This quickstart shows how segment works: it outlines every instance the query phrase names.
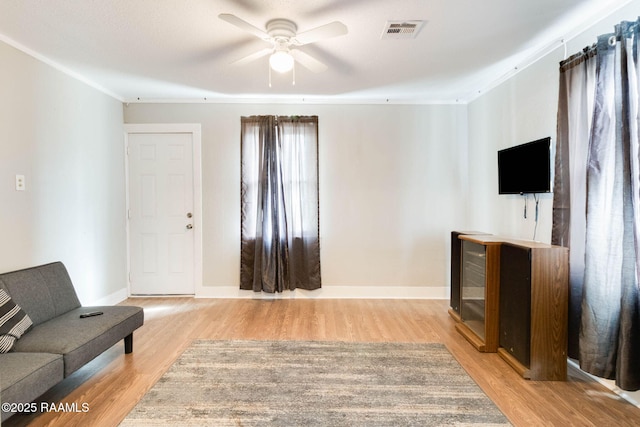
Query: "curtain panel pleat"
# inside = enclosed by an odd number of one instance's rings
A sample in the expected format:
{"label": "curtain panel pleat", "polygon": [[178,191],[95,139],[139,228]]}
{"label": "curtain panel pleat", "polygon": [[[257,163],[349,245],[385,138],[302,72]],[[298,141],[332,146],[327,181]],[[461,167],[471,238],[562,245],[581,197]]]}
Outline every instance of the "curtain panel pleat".
{"label": "curtain panel pleat", "polygon": [[568,349],[569,357],[579,359],[578,341],[580,325],[584,268],[586,221],[586,185],[589,133],[592,121],[595,87],[596,65],[596,50],[594,45],[560,63],[559,99],[558,106],[553,213],[552,240],[553,244],[571,248],[570,255]]}
{"label": "curtain panel pleat", "polygon": [[[623,22],[616,27],[616,33],[599,36],[595,49],[586,49],[583,58],[573,57],[561,64],[554,194],[553,243],[569,246],[571,251],[570,356],[579,358],[581,369],[604,378],[613,379],[620,388],[626,390],[640,390],[640,305],[638,289],[640,218],[640,167],[638,129],[638,69],[638,36],[639,22]],[[595,83],[593,89],[589,80],[595,69]],[[593,93],[593,102],[583,103]],[[589,56],[595,50],[595,61]],[[575,324],[579,318],[579,329]]]}
{"label": "curtain panel pleat", "polygon": [[271,293],[299,288],[309,290],[321,288],[320,269],[318,174],[318,138],[317,117],[250,116],[241,118],[241,256],[240,289]]}

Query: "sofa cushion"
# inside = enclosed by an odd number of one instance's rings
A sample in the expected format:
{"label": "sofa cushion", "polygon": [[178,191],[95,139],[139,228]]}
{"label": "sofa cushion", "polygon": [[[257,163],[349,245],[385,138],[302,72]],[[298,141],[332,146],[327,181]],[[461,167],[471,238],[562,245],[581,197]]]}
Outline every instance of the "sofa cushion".
{"label": "sofa cushion", "polygon": [[32,322],[28,315],[23,311],[21,307],[16,304],[6,292],[6,291],[0,288],[0,353],[6,353],[11,350],[16,340],[20,338],[32,325]]}
{"label": "sofa cushion", "polygon": [[[63,359],[61,355],[37,353],[11,353],[0,354],[0,374],[2,378],[0,396],[3,403],[27,403],[34,400],[63,379],[64,371]],[[2,411],[1,416],[1,421],[5,420],[14,413]]]}
{"label": "sofa cushion", "polygon": [[[143,324],[144,316],[142,308],[133,306],[101,306],[97,307],[82,307],[68,312],[48,321],[35,326],[14,345],[14,352],[39,352],[60,354],[64,356],[64,373],[65,377],[69,375],[131,333]],[[102,311],[103,315],[93,317],[79,318],[80,314],[93,311]]]}
{"label": "sofa cushion", "polygon": [[35,325],[45,322],[59,315],[79,307],[81,305],[67,271],[64,265],[60,261],[50,264],[2,274],[0,276],[0,287],[4,288],[16,303],[28,314]]}

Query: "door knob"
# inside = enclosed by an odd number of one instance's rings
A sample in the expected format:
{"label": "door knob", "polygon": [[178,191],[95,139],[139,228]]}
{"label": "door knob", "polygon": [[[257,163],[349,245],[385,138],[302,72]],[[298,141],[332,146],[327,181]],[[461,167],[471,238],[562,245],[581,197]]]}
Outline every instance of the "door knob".
{"label": "door knob", "polygon": [[192,218],[192,216],[193,216],[191,212],[187,213],[187,218]]}
{"label": "door knob", "polygon": [[193,227],[193,225],[191,224],[187,224],[186,228],[188,229],[192,229]]}

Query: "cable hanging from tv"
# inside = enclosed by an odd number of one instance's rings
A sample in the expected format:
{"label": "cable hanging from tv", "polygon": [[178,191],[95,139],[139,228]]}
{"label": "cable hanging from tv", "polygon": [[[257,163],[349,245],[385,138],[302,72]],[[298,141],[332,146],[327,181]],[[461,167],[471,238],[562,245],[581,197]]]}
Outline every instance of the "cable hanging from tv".
{"label": "cable hanging from tv", "polygon": [[527,219],[528,199],[528,194],[532,194],[535,202],[534,223],[535,221],[533,236],[532,240],[536,240],[537,229],[538,225],[539,213],[539,203],[540,199],[538,193],[521,193],[524,198],[524,210],[523,215],[524,219]]}

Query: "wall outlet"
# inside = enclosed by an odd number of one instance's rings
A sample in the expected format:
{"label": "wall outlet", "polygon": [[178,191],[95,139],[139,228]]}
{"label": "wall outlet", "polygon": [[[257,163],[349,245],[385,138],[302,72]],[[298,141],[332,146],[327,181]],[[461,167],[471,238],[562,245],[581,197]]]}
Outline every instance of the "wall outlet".
{"label": "wall outlet", "polygon": [[25,191],[26,188],[25,177],[24,175],[16,175],[15,177],[15,181],[16,191]]}

